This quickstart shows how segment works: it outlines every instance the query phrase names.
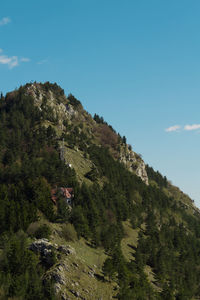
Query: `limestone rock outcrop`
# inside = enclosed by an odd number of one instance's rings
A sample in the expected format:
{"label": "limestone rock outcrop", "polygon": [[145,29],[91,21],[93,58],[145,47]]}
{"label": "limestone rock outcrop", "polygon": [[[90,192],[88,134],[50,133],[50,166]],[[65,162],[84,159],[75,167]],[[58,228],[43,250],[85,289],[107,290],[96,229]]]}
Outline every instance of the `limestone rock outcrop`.
{"label": "limestone rock outcrop", "polygon": [[148,185],[148,176],[146,170],[145,164],[140,155],[134,152],[131,147],[130,145],[124,145],[122,149],[121,148],[120,158],[120,162],[122,162],[128,169],[130,171],[134,173],[139,177]]}

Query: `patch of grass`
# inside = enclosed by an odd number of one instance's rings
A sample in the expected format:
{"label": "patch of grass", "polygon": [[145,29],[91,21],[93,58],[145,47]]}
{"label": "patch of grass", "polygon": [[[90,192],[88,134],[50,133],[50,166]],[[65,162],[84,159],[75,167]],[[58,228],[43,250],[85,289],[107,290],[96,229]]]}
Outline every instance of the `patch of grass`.
{"label": "patch of grass", "polygon": [[65,273],[66,281],[66,285],[62,288],[67,294],[70,299],[78,299],[70,291],[74,291],[78,292],[81,296],[88,300],[98,299],[102,299],[107,300],[111,299],[117,294],[116,283],[114,282],[109,282],[103,278],[102,270],[102,266],[104,262],[107,257],[105,254],[103,249],[99,248],[96,249],[91,247],[89,243],[85,239],[81,238],[80,240],[72,241],[67,242],[62,235],[62,231],[66,224],[52,224],[52,228],[53,234],[50,241],[59,245],[69,245],[75,250],[75,254],[69,255],[68,256],[62,255],[62,260],[58,262],[60,264],[63,260],[67,266]]}
{"label": "patch of grass", "polygon": [[85,158],[82,151],[78,150],[76,150],[65,147],[65,157],[66,163],[71,164],[73,168],[74,168],[77,175],[79,181],[81,182],[85,181],[87,184],[91,184],[91,181],[83,176],[87,173],[92,170],[92,165],[91,161]]}
{"label": "patch of grass", "polygon": [[121,246],[122,252],[125,258],[129,261],[134,259],[134,258],[133,254],[135,253],[135,249],[137,246],[138,235],[139,229],[133,229],[130,222],[128,221],[124,221],[123,224],[125,235],[121,242]]}
{"label": "patch of grass", "polygon": [[68,224],[64,224],[62,228],[62,235],[64,239],[68,242],[69,241],[76,241],[78,240],[77,233],[73,225],[69,223]]}
{"label": "patch of grass", "polygon": [[151,282],[155,282],[156,281],[154,275],[155,277],[155,275],[152,270],[150,266],[146,265],[144,268],[144,271],[147,276],[149,281]]}
{"label": "patch of grass", "polygon": [[85,262],[88,266],[92,267],[97,266],[98,269],[101,269],[104,262],[107,257],[107,255],[105,254],[103,249],[99,248],[92,248],[85,240],[81,238],[81,239],[75,242],[70,242],[70,245],[75,249],[78,256],[81,260]]}
{"label": "patch of grass", "polygon": [[66,293],[68,298],[73,300],[78,298],[70,291],[75,291],[79,293],[81,297],[82,297],[88,300],[99,299],[109,300],[114,298],[118,292],[116,283],[112,281],[110,282],[104,279],[102,272],[102,267],[105,260],[108,256],[104,253],[104,249],[100,248],[96,249],[90,246],[88,242],[82,238],[80,240],[68,241],[63,237],[63,230],[65,231],[67,224],[52,223],[47,221],[41,213],[39,222],[32,223],[29,229],[34,229],[39,228],[42,224],[46,223],[50,228],[52,233],[50,237],[50,242],[54,244],[61,245],[69,245],[75,250],[75,254],[66,255],[62,254],[57,264],[56,264],[50,268],[46,275],[59,265],[63,263],[66,265],[65,274],[66,284],[61,287],[61,291]]}
{"label": "patch of grass", "polygon": [[157,286],[156,283],[155,275],[150,266],[146,265],[144,268],[144,272],[147,276],[148,281],[150,282],[152,286],[155,291],[160,292],[163,290]]}

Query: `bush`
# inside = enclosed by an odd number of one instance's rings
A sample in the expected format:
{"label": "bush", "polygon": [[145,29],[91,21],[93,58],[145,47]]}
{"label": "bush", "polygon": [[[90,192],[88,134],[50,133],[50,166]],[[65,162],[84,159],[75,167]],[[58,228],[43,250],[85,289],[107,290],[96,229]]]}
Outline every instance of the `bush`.
{"label": "bush", "polygon": [[62,232],[62,237],[67,241],[76,241],[78,239],[76,230],[75,230],[74,226],[70,223],[67,224],[66,223],[63,227]]}
{"label": "bush", "polygon": [[46,238],[48,239],[51,233],[51,231],[48,225],[44,224],[45,225],[41,225],[36,231],[35,234],[34,234],[36,238],[40,239],[41,238]]}

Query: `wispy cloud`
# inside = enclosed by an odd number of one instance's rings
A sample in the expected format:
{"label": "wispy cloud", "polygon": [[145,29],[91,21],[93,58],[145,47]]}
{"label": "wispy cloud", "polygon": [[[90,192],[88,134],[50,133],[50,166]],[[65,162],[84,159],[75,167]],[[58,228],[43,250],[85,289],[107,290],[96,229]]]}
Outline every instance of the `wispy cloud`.
{"label": "wispy cloud", "polygon": [[200,129],[200,124],[193,124],[191,125],[186,125],[184,126],[184,130],[189,131]]}
{"label": "wispy cloud", "polygon": [[9,69],[11,69],[18,66],[20,63],[21,62],[27,62],[31,60],[28,58],[22,57],[24,58],[19,59],[18,56],[8,56],[4,54],[3,55],[3,51],[0,47],[0,64],[7,65]]}
{"label": "wispy cloud", "polygon": [[48,62],[48,59],[43,59],[45,60],[42,60],[36,63],[39,65],[40,65],[44,64]]}
{"label": "wispy cloud", "polygon": [[28,58],[24,57],[19,60],[22,62],[29,62],[31,60]]}
{"label": "wispy cloud", "polygon": [[169,127],[164,130],[167,132],[176,132],[181,130],[181,129],[185,131],[192,131],[200,129],[200,124],[196,124],[188,125],[188,124],[182,127],[180,125],[176,125]]}
{"label": "wispy cloud", "polygon": [[6,55],[0,55],[0,64],[8,65],[8,66],[11,70],[12,68],[17,66],[19,65],[19,61],[17,56],[13,56],[9,57]]}
{"label": "wispy cloud", "polygon": [[5,17],[1,19],[0,22],[0,26],[2,26],[6,25],[11,22],[11,19],[9,17]]}
{"label": "wispy cloud", "polygon": [[165,129],[166,132],[172,132],[177,131],[182,127],[178,125],[175,125],[170,127]]}

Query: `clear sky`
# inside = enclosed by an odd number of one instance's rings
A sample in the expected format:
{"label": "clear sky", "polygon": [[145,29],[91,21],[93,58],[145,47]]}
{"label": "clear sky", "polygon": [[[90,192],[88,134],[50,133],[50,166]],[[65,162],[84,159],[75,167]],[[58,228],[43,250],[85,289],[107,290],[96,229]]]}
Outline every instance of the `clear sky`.
{"label": "clear sky", "polygon": [[200,207],[200,161],[199,157],[200,141],[200,7],[199,0],[63,0],[36,0],[32,1],[18,0],[7,0],[1,2],[0,17],[0,90],[5,93],[33,80],[43,82],[47,81],[56,82],[64,88],[66,94],[71,93],[77,97],[91,114],[98,113],[122,135],[126,135],[128,143],[132,144],[134,150],[142,155],[146,163],[154,167],[195,200],[196,205]]}

